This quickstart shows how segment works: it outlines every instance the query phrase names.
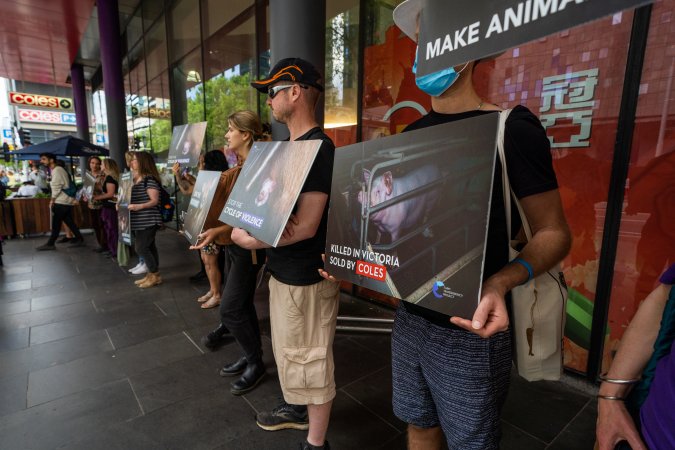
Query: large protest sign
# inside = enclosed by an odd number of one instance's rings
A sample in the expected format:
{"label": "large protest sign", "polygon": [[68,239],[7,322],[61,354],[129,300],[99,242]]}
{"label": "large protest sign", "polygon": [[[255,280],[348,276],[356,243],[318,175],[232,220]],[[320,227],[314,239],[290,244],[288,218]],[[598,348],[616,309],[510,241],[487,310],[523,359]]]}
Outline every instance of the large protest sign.
{"label": "large protest sign", "polygon": [[507,49],[616,12],[651,2],[651,0],[454,0],[420,0],[424,7],[420,20],[417,77],[422,76],[464,63],[499,53]]}
{"label": "large protest sign", "polygon": [[236,183],[218,220],[235,227],[243,228],[256,238],[274,247],[277,245],[288,219],[294,208],[298,197],[320,147],[322,140],[310,140],[306,141],[274,142],[255,142],[242,168]]}
{"label": "large protest sign", "polygon": [[337,278],[453,316],[471,317],[479,301],[496,150],[498,114],[485,114],[477,117],[340,148],[336,153],[331,193],[326,251],[326,270]]}
{"label": "large protest sign", "polygon": [[173,130],[167,162],[169,164],[173,164],[176,162],[183,164],[189,167],[196,167],[198,163],[207,125],[206,121],[197,123],[175,126]]}
{"label": "large protest sign", "polygon": [[198,236],[202,231],[214,197],[218,184],[220,178],[221,172],[201,170],[198,174],[188,208],[184,221],[184,235],[192,245],[196,245],[198,240]]}
{"label": "large protest sign", "polygon": [[118,208],[118,240],[127,245],[132,245],[132,238],[130,226],[130,213],[128,206],[131,201],[131,193],[133,182],[131,172],[124,172],[120,177],[117,200]]}

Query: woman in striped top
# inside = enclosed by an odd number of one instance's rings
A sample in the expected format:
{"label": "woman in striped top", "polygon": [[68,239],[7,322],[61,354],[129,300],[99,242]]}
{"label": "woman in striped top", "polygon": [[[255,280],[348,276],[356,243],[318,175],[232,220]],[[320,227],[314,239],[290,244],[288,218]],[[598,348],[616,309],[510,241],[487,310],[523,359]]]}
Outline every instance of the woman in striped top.
{"label": "woman in striped top", "polygon": [[159,262],[157,248],[155,242],[155,235],[162,223],[159,205],[161,186],[161,180],[152,155],[146,152],[135,152],[131,160],[131,169],[134,174],[134,184],[132,188],[131,201],[128,208],[131,213],[131,228],[135,241],[135,249],[139,256],[143,258],[148,269],[146,277],[135,282],[140,288],[148,288],[162,283],[158,268]]}

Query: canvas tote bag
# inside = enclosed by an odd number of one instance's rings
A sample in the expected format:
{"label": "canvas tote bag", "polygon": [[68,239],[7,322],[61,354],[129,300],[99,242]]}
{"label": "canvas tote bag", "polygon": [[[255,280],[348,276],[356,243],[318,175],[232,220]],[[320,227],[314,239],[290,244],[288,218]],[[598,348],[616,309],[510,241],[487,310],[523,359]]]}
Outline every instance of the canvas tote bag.
{"label": "canvas tote bag", "polygon": [[[566,314],[567,288],[559,264],[524,284],[512,289],[512,327],[514,339],[515,361],[519,375],[529,381],[546,380],[559,380],[562,372],[563,362],[563,338]],[[503,192],[509,245],[509,262],[520,254],[516,249],[520,243],[511,239],[511,212],[512,198],[520,216],[527,241],[532,238],[531,229],[519,201],[511,189],[508,177],[504,147],[505,127],[506,120],[511,110],[500,111],[500,117],[497,142],[502,169]]]}

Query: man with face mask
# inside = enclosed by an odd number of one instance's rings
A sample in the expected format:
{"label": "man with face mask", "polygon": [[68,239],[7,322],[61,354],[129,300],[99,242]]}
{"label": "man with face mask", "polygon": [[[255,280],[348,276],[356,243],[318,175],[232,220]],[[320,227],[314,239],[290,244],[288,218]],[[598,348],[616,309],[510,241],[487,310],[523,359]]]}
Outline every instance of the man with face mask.
{"label": "man with face mask", "polygon": [[[497,157],[493,187],[481,299],[472,320],[446,316],[403,301],[397,312],[392,337],[393,403],[395,415],[408,423],[409,449],[440,449],[444,434],[449,449],[499,449],[500,431],[499,414],[507,393],[511,366],[511,340],[507,310],[508,291],[549,269],[565,257],[570,247],[570,235],[563,213],[551,156],[549,141],[538,119],[524,106],[515,106],[507,119],[505,135],[505,151],[510,182],[532,228],[533,238],[523,249],[518,260],[508,261],[507,233],[501,181],[501,165]],[[476,62],[471,62],[417,78],[418,87],[431,96],[432,111],[403,130],[410,131],[485,114],[494,114],[501,109],[481,98],[474,89],[472,75]],[[406,0],[394,10],[394,22],[406,35],[417,41],[418,19],[424,3],[420,0]],[[519,230],[521,226],[519,216],[514,214],[512,229]]]}

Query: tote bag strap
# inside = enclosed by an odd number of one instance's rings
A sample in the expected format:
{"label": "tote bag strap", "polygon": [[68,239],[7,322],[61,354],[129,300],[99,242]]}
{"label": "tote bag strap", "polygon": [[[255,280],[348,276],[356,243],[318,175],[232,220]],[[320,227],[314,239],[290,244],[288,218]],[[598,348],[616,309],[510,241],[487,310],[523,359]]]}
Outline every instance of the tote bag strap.
{"label": "tote bag strap", "polygon": [[508,240],[510,242],[512,238],[511,205],[511,198],[515,204],[518,211],[528,243],[532,237],[531,229],[520,203],[518,199],[513,192],[510,185],[507,168],[505,153],[505,131],[506,121],[512,109],[508,109],[500,112],[497,140],[497,147],[502,169],[502,183],[503,199],[505,211]]}

